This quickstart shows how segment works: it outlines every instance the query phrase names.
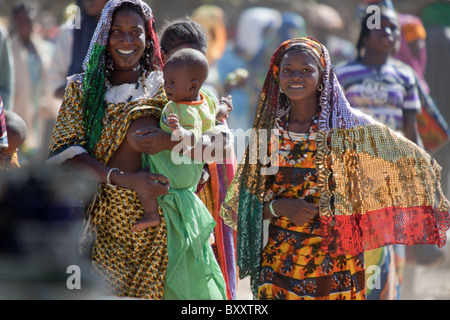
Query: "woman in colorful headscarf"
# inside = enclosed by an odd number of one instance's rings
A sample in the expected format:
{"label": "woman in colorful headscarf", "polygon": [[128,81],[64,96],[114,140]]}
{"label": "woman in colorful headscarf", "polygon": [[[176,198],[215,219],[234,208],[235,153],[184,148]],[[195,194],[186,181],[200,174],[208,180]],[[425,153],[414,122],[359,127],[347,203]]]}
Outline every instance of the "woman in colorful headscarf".
{"label": "woman in colorful headscarf", "polygon": [[[324,46],[312,38],[301,38],[285,41],[275,52],[258,103],[253,127],[254,131],[245,155],[245,162],[239,166],[222,207],[221,214],[230,225],[237,228],[237,253],[240,278],[251,276],[253,294],[260,299],[365,299],[365,285],[363,251],[393,243],[411,244],[422,243],[435,243],[441,246],[445,243],[445,233],[450,223],[447,199],[443,196],[438,182],[440,168],[430,156],[416,145],[372,118],[350,107],[333,71],[328,52]],[[263,219],[270,219],[268,242],[263,249]],[[435,194],[441,196],[438,204],[434,198]]]}
{"label": "woman in colorful headscarf", "polygon": [[140,172],[142,165],[141,153],[133,150],[130,146],[134,126],[146,123],[156,126],[166,100],[163,90],[162,64],[158,38],[155,32],[153,15],[149,6],[140,0],[111,0],[105,6],[91,42],[83,67],[86,72],[72,76],[69,80],[50,144],[48,164],[63,164],[83,169],[90,179],[99,183],[95,198],[86,213],[83,236],[88,247],[82,246],[83,252],[92,249],[92,271],[103,278],[109,293],[113,295],[157,299],[162,299],[165,273],[167,266],[167,251],[166,226],[164,218],[159,226],[151,227],[140,233],[131,233],[131,227],[144,213],[139,199],[149,194],[156,196],[167,194],[169,185],[164,186],[154,181],[154,176],[147,172]]}

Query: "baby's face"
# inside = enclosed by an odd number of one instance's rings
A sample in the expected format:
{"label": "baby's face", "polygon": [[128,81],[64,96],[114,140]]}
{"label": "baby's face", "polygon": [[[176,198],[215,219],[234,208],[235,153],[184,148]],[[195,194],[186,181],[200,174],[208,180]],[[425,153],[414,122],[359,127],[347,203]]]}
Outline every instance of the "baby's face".
{"label": "baby's face", "polygon": [[168,99],[175,102],[188,101],[193,101],[192,97],[197,97],[197,93],[193,91],[192,86],[192,81],[188,75],[187,71],[187,67],[181,66],[176,66],[172,64],[165,65],[163,70],[164,76],[164,88]]}

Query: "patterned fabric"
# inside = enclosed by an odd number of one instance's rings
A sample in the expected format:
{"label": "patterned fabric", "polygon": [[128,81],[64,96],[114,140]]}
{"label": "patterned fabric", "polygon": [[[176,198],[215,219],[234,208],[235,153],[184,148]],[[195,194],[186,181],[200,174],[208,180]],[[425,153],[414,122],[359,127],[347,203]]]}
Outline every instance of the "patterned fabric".
{"label": "patterned fabric", "polygon": [[403,111],[405,110],[420,113],[421,106],[415,77],[410,67],[394,59],[390,59],[387,63],[379,67],[371,67],[355,61],[337,68],[336,73],[351,106],[359,109],[394,130],[403,131]]}
{"label": "patterned fabric", "polygon": [[[238,230],[237,251],[240,278],[251,276],[252,288],[255,295],[259,283],[262,258],[262,212],[264,201],[263,197],[277,168],[263,158],[257,159],[258,155],[270,152],[268,135],[275,126],[275,118],[285,118],[288,108],[286,98],[280,91],[276,73],[283,55],[290,47],[299,46],[316,58],[324,68],[322,75],[323,88],[319,100],[321,111],[319,119],[319,130],[316,140],[317,151],[315,163],[318,174],[319,209],[322,241],[321,249],[339,253],[356,255],[366,250],[394,243],[405,244],[429,243],[444,246],[446,239],[445,233],[450,224],[449,205],[440,188],[440,167],[427,153],[402,136],[356,109],[350,107],[333,70],[327,49],[312,38],[301,38],[286,41],[275,52],[258,102],[251,140],[262,142],[249,144],[244,158],[245,162],[239,166],[222,207],[221,214],[226,222]],[[327,166],[331,158],[331,169]]]}
{"label": "patterned fabric", "polygon": [[[225,224],[223,220],[219,215],[219,211],[226,194],[229,185],[234,175],[235,169],[235,160],[227,159],[226,163],[212,163],[208,165],[210,176],[209,185],[211,190],[211,194],[209,198],[213,203],[212,208],[208,207],[216,223],[215,231],[214,235],[217,260],[221,268],[227,287],[227,298],[232,300],[236,299],[237,289],[236,249],[236,231]],[[200,197],[204,203],[203,197]]]}
{"label": "patterned fabric", "polygon": [[[131,233],[131,227],[144,213],[136,193],[131,190],[100,184],[94,201],[86,213],[84,224],[82,249],[83,253],[93,245],[93,270],[104,278],[111,294],[116,295],[158,299],[162,299],[165,270],[167,266],[166,231],[164,219],[160,225],[149,229],[143,233]],[[162,109],[167,100],[161,86],[155,97],[136,100],[129,103],[106,103],[104,123],[102,134],[95,147],[93,154],[100,162],[106,164],[124,139],[131,121],[141,116],[154,116],[159,118]],[[75,154],[71,150],[78,150],[85,152],[85,147],[82,104],[83,99],[81,83],[83,79],[82,75],[78,75],[71,78],[65,93],[65,97],[56,122],[50,145],[50,156],[48,163],[60,163]]]}
{"label": "patterned fabric", "polygon": [[140,233],[129,232],[131,228],[143,213],[139,199],[134,191],[118,187],[101,185],[91,212],[96,228],[96,242],[92,251],[92,266],[93,272],[103,279],[109,293],[116,296],[135,297],[150,299],[162,299],[164,291],[164,275],[167,264],[167,256],[166,252],[167,242],[165,230],[165,222],[163,218],[160,226],[148,228]]}
{"label": "patterned fabric", "polygon": [[[307,224],[299,226],[291,222],[287,217],[272,218],[269,228],[269,241],[264,249],[258,299],[344,299],[348,300],[359,299],[364,299],[364,260],[362,254],[354,256],[348,255],[339,256],[326,251],[321,250],[320,222],[318,216]],[[304,136],[292,132],[288,134],[280,128],[279,169],[275,175],[273,183],[265,196],[266,201],[281,198],[304,198],[311,202],[318,203],[320,199],[317,182],[318,177],[314,162],[316,154],[315,133],[311,134],[306,142]],[[306,154],[306,158],[302,158],[301,154]]]}

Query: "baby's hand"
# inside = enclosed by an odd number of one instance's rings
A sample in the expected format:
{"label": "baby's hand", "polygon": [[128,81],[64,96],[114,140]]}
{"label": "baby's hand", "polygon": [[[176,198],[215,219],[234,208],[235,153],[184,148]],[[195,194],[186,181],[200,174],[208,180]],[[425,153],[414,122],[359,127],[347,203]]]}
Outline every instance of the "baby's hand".
{"label": "baby's hand", "polygon": [[180,128],[180,124],[177,115],[172,113],[167,118],[167,124],[172,131],[173,131]]}

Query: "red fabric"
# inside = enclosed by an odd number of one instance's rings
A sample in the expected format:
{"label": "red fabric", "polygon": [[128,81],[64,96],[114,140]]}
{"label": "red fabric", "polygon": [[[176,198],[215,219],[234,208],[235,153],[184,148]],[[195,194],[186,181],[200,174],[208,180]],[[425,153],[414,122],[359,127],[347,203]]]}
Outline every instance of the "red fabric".
{"label": "red fabric", "polygon": [[[340,215],[333,217],[321,217],[321,223],[323,227],[328,226],[324,233],[322,244],[323,249],[333,250],[337,250],[338,254],[357,254],[367,250],[373,249],[392,244],[414,245],[415,244],[433,244],[442,247],[446,242],[445,231],[450,224],[450,220],[442,220],[443,214],[435,211],[432,207],[426,206],[408,208],[398,207],[391,207],[369,212],[365,214],[345,215]],[[329,228],[330,223],[335,225]]]}

